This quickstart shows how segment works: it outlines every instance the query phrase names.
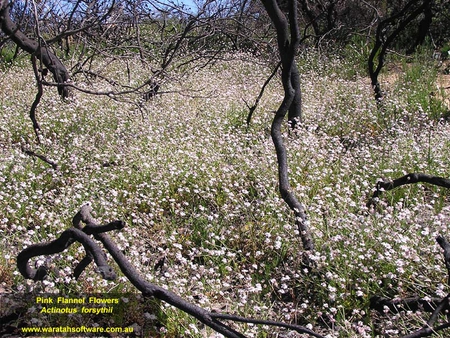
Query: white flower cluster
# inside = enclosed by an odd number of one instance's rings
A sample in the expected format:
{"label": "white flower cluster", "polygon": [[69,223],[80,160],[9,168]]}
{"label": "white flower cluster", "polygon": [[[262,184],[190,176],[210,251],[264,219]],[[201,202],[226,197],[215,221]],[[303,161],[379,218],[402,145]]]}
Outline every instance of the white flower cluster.
{"label": "white flower cluster", "polygon": [[[166,93],[145,104],[141,113],[131,101],[119,102],[107,97],[91,96],[78,92],[69,103],[60,103],[48,87],[38,109],[38,119],[41,124],[41,142],[37,144],[27,113],[35,94],[27,85],[33,78],[29,69],[17,65],[3,70],[0,91],[0,275],[4,266],[11,267],[17,253],[28,245],[53,239],[65,229],[83,201],[90,200],[99,220],[123,219],[128,226],[119,233],[111,235],[136,268],[151,282],[167,288],[204,307],[255,317],[295,322],[324,332],[330,337],[340,336],[370,337],[370,327],[367,323],[368,299],[374,295],[387,293],[393,297],[404,297],[413,289],[423,296],[445,296],[447,286],[438,283],[446,274],[440,251],[433,239],[439,234],[446,235],[450,211],[445,191],[415,185],[384,193],[379,199],[380,210],[368,210],[365,204],[381,174],[395,179],[410,171],[419,171],[449,177],[450,125],[435,121],[419,110],[413,111],[406,101],[389,99],[381,112],[375,105],[369,83],[363,76],[347,79],[332,74],[329,70],[350,67],[343,59],[325,60],[311,53],[305,56],[301,66],[304,122],[298,131],[285,139],[288,152],[292,189],[306,208],[317,250],[308,256],[316,264],[313,270],[306,269],[302,262],[302,246],[293,215],[279,196],[275,153],[267,131],[282,96],[281,84],[275,79],[267,89],[248,129],[245,124],[248,111],[243,101],[253,101],[271,70],[244,58],[221,62],[192,74],[179,83],[167,84]],[[76,283],[71,276],[73,268],[84,256],[84,248],[74,245],[69,250],[43,263],[59,267],[59,273],[40,283],[24,281],[10,268],[10,287],[23,291],[38,288],[52,292],[68,288],[85,291],[125,291],[133,289],[123,276],[114,282],[104,281],[89,268]],[[58,163],[58,170],[21,150],[24,146]],[[139,62],[129,67],[136,82],[147,77]],[[115,77],[120,77],[120,64],[97,65]],[[193,335],[204,334],[195,326],[186,323],[185,328]],[[258,326],[247,326],[245,335],[258,335]],[[169,320],[181,315],[167,307],[164,311]],[[176,336],[177,327],[164,329]],[[386,325],[386,334],[398,328]]]}

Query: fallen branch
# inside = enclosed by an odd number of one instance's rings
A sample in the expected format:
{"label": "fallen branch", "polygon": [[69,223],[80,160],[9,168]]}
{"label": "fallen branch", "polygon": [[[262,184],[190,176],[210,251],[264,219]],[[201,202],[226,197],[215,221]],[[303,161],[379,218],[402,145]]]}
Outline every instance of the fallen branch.
{"label": "fallen branch", "polygon": [[367,203],[368,207],[376,205],[376,200],[384,191],[388,191],[404,185],[410,184],[421,183],[426,183],[447,188],[450,188],[450,180],[445,178],[430,175],[421,173],[410,173],[394,180],[382,180],[378,181],[376,185],[376,189],[372,196]]}
{"label": "fallen branch", "polygon": [[[445,329],[450,328],[450,321],[439,325],[435,325],[440,315],[447,312],[450,308],[450,294],[441,299],[434,298],[430,300],[426,300],[422,298],[388,299],[380,297],[373,297],[371,300],[370,308],[378,311],[383,312],[387,309],[393,313],[397,313],[401,311],[414,311],[423,310],[427,312],[432,312],[431,316],[422,328],[412,333],[403,336],[400,338],[419,338],[431,336]],[[444,251],[444,261],[448,271],[448,279],[450,283],[450,244],[443,236],[439,236],[435,239]],[[424,175],[429,178],[436,178],[426,175]]]}
{"label": "fallen branch", "polygon": [[400,299],[392,299],[381,297],[375,296],[370,299],[370,308],[377,311],[381,313],[388,309],[390,313],[399,313],[403,311],[411,311],[415,312],[419,310],[427,312],[432,312],[436,309],[437,303],[438,305],[442,298],[434,298],[430,299],[430,300],[418,297],[411,297]]}
{"label": "fallen branch", "polygon": [[80,242],[88,253],[92,256],[103,278],[109,280],[114,280],[116,276],[112,268],[107,265],[104,254],[100,248],[87,234],[80,230],[75,228],[69,228],[62,233],[56,240],[49,242],[31,245],[20,252],[17,258],[17,264],[19,272],[27,279],[42,280],[47,276],[47,269],[44,265],[37,268],[32,268],[27,262],[32,258],[38,256],[55,254],[65,250],[76,241]]}
{"label": "fallen branch", "polygon": [[28,150],[24,148],[22,148],[22,151],[26,154],[30,156],[36,157],[48,164],[51,165],[54,170],[58,170],[58,164],[55,162],[49,159],[43,155],[38,154],[30,150]]}
{"label": "fallen branch", "polygon": [[100,226],[91,214],[93,208],[88,204],[84,204],[72,220],[73,226],[62,233],[58,239],[50,242],[31,245],[20,252],[17,258],[17,265],[20,272],[26,279],[43,280],[47,274],[47,268],[42,266],[36,268],[31,268],[28,262],[33,257],[58,253],[63,251],[75,242],[79,242],[85,247],[86,255],[73,271],[76,279],[93,260],[104,279],[112,279],[116,277],[115,273],[107,263],[103,252],[100,248],[89,236],[90,235],[102,243],[118,265],[121,271],[138,290],[145,296],[150,296],[164,301],[189,314],[217,332],[229,338],[241,338],[245,336],[219,320],[225,320],[282,327],[286,328],[318,338],[324,337],[302,326],[267,320],[252,319],[234,315],[211,312],[188,302],[172,292],[144,280],[113,241],[105,232],[122,229],[125,225],[123,221],[114,221]]}
{"label": "fallen branch", "polygon": [[440,325],[433,328],[429,327],[425,327],[411,334],[401,337],[402,338],[417,338],[428,337],[436,333],[445,329],[450,328],[450,323],[445,323],[447,324]]}
{"label": "fallen branch", "polygon": [[449,309],[449,299],[450,294],[443,298],[434,311],[430,318],[424,326],[420,329],[412,333],[400,338],[416,338],[427,337],[435,334],[445,329],[450,327],[450,323],[448,322],[441,325],[435,326],[434,325],[438,318],[440,314]]}

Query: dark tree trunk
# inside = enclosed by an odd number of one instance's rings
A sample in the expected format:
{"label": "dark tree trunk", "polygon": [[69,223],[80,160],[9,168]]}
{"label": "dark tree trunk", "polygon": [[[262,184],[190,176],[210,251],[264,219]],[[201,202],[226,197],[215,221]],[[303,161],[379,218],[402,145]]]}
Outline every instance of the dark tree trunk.
{"label": "dark tree trunk", "polygon": [[10,6],[7,1],[0,1],[0,23],[2,31],[13,40],[12,41],[17,44],[17,46],[29,53],[36,56],[42,63],[53,75],[55,82],[58,83],[58,91],[62,98],[67,98],[69,95],[68,87],[64,85],[69,79],[69,74],[66,68],[56,55],[52,53],[49,48],[40,44],[36,41],[29,38],[19,30],[19,27],[11,20],[9,10]]}
{"label": "dark tree trunk", "polygon": [[418,27],[417,32],[416,38],[413,45],[411,47],[407,52],[407,54],[411,54],[415,52],[416,48],[424,43],[426,37],[429,33],[431,25],[433,20],[432,5],[431,1],[426,1],[425,6],[426,6],[423,11],[424,16],[420,22]]}
{"label": "dark tree trunk", "polygon": [[292,64],[291,75],[291,85],[295,92],[293,100],[289,109],[288,116],[288,120],[292,129],[295,129],[302,121],[302,102],[301,93],[300,76],[298,68],[295,62]]}
{"label": "dark tree trunk", "polygon": [[313,28],[314,33],[317,39],[321,34],[321,31],[318,24],[317,17],[313,10],[311,8],[307,0],[301,0],[300,2],[302,6],[302,9],[306,15],[310,23]]}
{"label": "dark tree trunk", "polygon": [[[298,69],[295,64],[295,57],[300,41],[300,36],[297,18],[297,4],[296,0],[288,0],[288,17],[282,13],[276,0],[261,0],[276,30],[278,46],[282,67],[282,81],[284,92],[284,98],[278,109],[272,122],[271,133],[277,156],[278,164],[279,188],[281,196],[286,203],[295,214],[295,221],[302,240],[302,242],[305,253],[314,250],[314,243],[310,232],[308,219],[303,204],[300,203],[293,192],[289,182],[287,155],[286,147],[285,147],[281,130],[286,115],[291,108],[295,100],[301,100],[296,89],[300,88]],[[309,264],[307,254],[305,263]],[[295,110],[295,116],[299,112]]]}
{"label": "dark tree trunk", "polygon": [[427,10],[431,5],[431,0],[410,0],[401,10],[389,17],[383,20],[378,24],[375,43],[368,60],[368,68],[372,86],[375,94],[375,98],[379,103],[383,98],[383,93],[378,78],[380,72],[384,64],[386,54],[388,48],[399,35],[413,20],[423,13],[427,14]]}

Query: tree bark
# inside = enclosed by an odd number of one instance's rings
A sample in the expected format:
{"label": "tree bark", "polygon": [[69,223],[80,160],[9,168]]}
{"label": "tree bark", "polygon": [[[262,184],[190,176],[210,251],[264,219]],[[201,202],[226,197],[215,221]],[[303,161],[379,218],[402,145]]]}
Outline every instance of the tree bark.
{"label": "tree bark", "polygon": [[431,0],[423,0],[423,3],[419,0],[410,0],[400,11],[389,17],[381,21],[378,25],[376,32],[376,38],[375,43],[368,60],[368,70],[377,103],[381,102],[384,96],[378,78],[380,72],[384,64],[386,54],[389,47],[402,31],[417,17],[422,13],[426,13],[430,5]]}
{"label": "tree bark", "polygon": [[300,80],[300,75],[297,64],[294,62],[292,65],[290,81],[295,93],[294,98],[289,108],[288,117],[288,121],[290,124],[290,128],[295,129],[302,121],[302,100]]}
{"label": "tree bark", "polygon": [[288,171],[287,154],[286,148],[284,144],[281,129],[283,122],[295,99],[300,99],[296,95],[296,87],[299,83],[292,83],[295,78],[295,70],[297,70],[295,63],[295,57],[300,41],[300,36],[297,18],[297,2],[293,0],[288,1],[288,19],[280,9],[276,0],[261,0],[271,20],[275,27],[277,34],[278,47],[282,65],[282,81],[284,92],[284,98],[276,113],[272,123],[271,134],[277,155],[278,165],[279,187],[280,193],[283,199],[294,212],[296,224],[302,240],[303,247],[306,252],[314,250],[314,243],[309,228],[309,224],[304,207],[298,200],[292,191],[289,181]]}
{"label": "tree bark", "polygon": [[69,91],[68,87],[64,85],[69,79],[69,73],[64,65],[55,54],[51,52],[49,48],[32,39],[31,39],[21,32],[18,26],[10,19],[10,5],[8,1],[2,0],[0,3],[0,25],[3,32],[19,47],[29,53],[36,56],[53,75],[55,81],[58,85],[57,87],[60,96],[65,99],[69,97]]}
{"label": "tree bark", "polygon": [[424,10],[423,11],[423,15],[424,15],[418,26],[416,38],[413,44],[407,52],[407,54],[411,54],[415,52],[418,46],[423,44],[427,35],[429,34],[430,29],[433,19],[432,5],[431,1],[426,1]]}

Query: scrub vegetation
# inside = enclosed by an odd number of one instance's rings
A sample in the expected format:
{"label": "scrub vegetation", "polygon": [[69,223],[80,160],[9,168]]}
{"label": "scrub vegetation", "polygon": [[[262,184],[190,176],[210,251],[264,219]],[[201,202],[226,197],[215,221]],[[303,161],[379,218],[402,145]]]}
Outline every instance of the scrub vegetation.
{"label": "scrub vegetation", "polygon": [[[244,102],[253,100],[271,70],[259,65],[247,54],[230,54],[228,60],[202,69],[172,84],[171,93],[155,97],[139,112],[134,104],[120,103],[106,96],[94,96],[78,92],[66,104],[44,95],[37,116],[41,125],[40,145],[35,142],[35,135],[27,113],[34,96],[29,84],[33,73],[19,61],[2,70],[1,99],[1,207],[0,278],[2,287],[21,292],[132,292],[133,288],[123,276],[114,281],[105,281],[89,267],[76,282],[72,276],[74,266],[84,255],[82,246],[72,246],[67,253],[46,258],[46,265],[60,271],[41,282],[25,281],[15,269],[15,257],[26,245],[55,239],[61,231],[70,226],[72,217],[82,204],[89,200],[101,220],[123,219],[128,227],[112,236],[133,264],[148,281],[167,288],[188,300],[203,307],[253,317],[299,323],[331,337],[371,337],[384,334],[396,335],[421,326],[424,314],[413,312],[382,316],[369,308],[372,296],[403,298],[408,296],[433,297],[446,295],[446,272],[441,250],[434,240],[437,235],[447,235],[450,210],[446,189],[423,185],[407,186],[384,194],[375,208],[368,208],[366,204],[380,178],[393,179],[410,172],[423,172],[448,178],[449,127],[443,114],[444,102],[437,106],[433,102],[446,93],[438,87],[444,77],[435,63],[425,53],[409,64],[396,64],[396,70],[383,75],[393,79],[382,109],[375,104],[369,80],[348,58],[322,55],[311,49],[300,53],[299,64],[303,89],[303,124],[293,132],[286,126],[285,141],[288,149],[292,188],[306,206],[316,246],[312,259],[317,264],[310,270],[301,265],[301,243],[290,212],[277,193],[276,157],[267,127],[283,94],[277,79],[270,83],[248,129],[245,122],[248,111]],[[213,333],[197,326],[195,321],[174,308],[162,304],[157,316],[160,334],[164,336],[207,336]],[[240,325],[246,336],[274,336],[274,328]],[[121,77],[121,63],[102,64],[97,67],[106,67],[110,76]],[[44,161],[24,151],[42,154],[57,165],[56,169]],[[131,77],[145,77],[137,61]],[[155,270],[155,266],[163,257],[164,263]],[[357,72],[347,78],[341,74]]]}
{"label": "scrub vegetation", "polygon": [[[143,279],[204,310],[225,322],[227,314],[299,325],[315,332],[315,337],[446,337],[450,277],[449,204],[450,153],[448,33],[449,1],[320,1],[208,1],[196,3],[194,11],[180,4],[152,1],[79,1],[74,5],[67,1],[15,2],[0,0],[0,276],[0,334],[15,332],[25,323],[37,326],[83,323],[84,318],[63,315],[59,324],[35,315],[36,306],[2,307],[2,295],[114,295],[128,301],[115,308],[115,316],[95,318],[92,325],[134,327],[132,336],[169,337],[220,337],[205,320],[198,320],[157,297],[143,300],[129,279],[119,271],[118,256],[128,260]],[[78,265],[89,253],[77,242],[61,253],[33,258],[29,267],[47,267],[45,279],[22,272],[19,253],[33,245],[52,241],[73,224],[73,218],[89,202],[100,224],[113,221],[119,231],[109,233],[119,249],[105,257],[118,274],[116,279],[96,251],[98,267],[91,264],[84,270]],[[288,328],[230,321],[226,324],[246,337],[311,337]],[[430,314],[435,307],[444,310]]]}

